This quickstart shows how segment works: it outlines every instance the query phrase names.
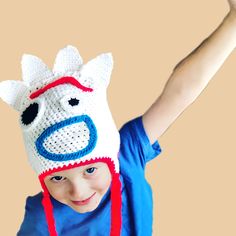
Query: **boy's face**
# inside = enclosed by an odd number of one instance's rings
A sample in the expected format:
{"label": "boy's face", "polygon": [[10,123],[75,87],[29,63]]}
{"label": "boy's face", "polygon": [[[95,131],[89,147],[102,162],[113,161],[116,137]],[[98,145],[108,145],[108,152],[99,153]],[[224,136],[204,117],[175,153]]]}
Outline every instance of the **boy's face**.
{"label": "boy's face", "polygon": [[46,177],[44,180],[49,192],[56,200],[69,206],[76,211],[80,213],[90,212],[96,209],[100,202],[102,198],[108,190],[110,186],[111,182],[111,176],[110,171],[106,163],[101,162],[97,162],[92,164],[86,165],[63,171],[56,172]]}

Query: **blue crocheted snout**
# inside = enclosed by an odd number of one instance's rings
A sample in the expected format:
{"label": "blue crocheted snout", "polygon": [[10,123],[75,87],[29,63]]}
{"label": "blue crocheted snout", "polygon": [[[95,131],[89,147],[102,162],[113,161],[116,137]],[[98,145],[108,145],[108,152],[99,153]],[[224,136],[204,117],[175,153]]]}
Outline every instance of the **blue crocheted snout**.
{"label": "blue crocheted snout", "polygon": [[49,127],[38,137],[35,143],[38,153],[47,159],[54,161],[65,161],[74,160],[84,156],[91,152],[95,148],[97,141],[97,130],[91,118],[87,115],[80,115],[82,116],[77,116],[64,120]]}

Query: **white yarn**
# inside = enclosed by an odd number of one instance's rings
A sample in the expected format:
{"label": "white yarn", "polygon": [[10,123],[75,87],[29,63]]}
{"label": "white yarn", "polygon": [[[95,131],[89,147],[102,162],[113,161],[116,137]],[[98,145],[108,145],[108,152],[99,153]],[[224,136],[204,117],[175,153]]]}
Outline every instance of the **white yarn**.
{"label": "white yarn", "polygon": [[[43,62],[38,58],[34,56],[24,55],[22,61],[22,70],[23,78],[27,86],[21,82],[8,82],[6,87],[4,83],[0,83],[0,97],[6,102],[11,105],[19,101],[19,104],[12,107],[21,111],[21,115],[19,119],[23,132],[26,150],[28,154],[29,163],[36,172],[39,175],[46,171],[73,164],[104,157],[111,158],[115,165],[115,171],[119,173],[119,163],[117,158],[120,142],[119,134],[107,103],[106,90],[110,80],[111,73],[113,66],[113,62],[111,54],[102,54],[89,62],[85,65],[82,65],[82,59],[77,49],[71,46],[68,46],[58,52],[52,73]],[[59,127],[43,139],[42,146],[48,153],[60,155],[71,154],[86,149],[91,144],[94,130],[84,121],[69,124],[60,128],[57,123],[64,125],[65,120],[71,121],[75,117],[81,117],[87,115],[92,121],[97,131],[97,136],[96,145],[90,151],[75,159],[62,161],[57,160],[53,160],[44,154],[40,153],[36,145],[37,141],[46,129],[50,133],[55,124]],[[29,99],[31,93],[54,81],[67,76],[72,76],[84,86],[94,90],[91,92],[85,92],[69,83],[61,84],[46,91],[35,99]],[[30,106],[34,106],[38,108],[38,112],[36,118],[29,124],[22,123],[22,118],[25,111]],[[73,106],[69,104],[70,99],[79,104]],[[8,91],[2,93],[3,88]]]}
{"label": "white yarn", "polygon": [[24,54],[22,57],[21,63],[22,69],[22,79],[30,86],[38,82],[42,81],[42,79],[52,78],[53,74],[47,66],[48,65],[44,64],[42,60],[35,56],[34,55]]}
{"label": "white yarn", "polygon": [[15,109],[19,111],[20,104],[20,100],[23,95],[28,89],[27,86],[21,81],[8,80],[0,82],[0,96],[4,101]]}
{"label": "white yarn", "polygon": [[83,63],[83,61],[80,55],[79,54],[78,50],[74,47],[70,45],[68,45],[68,46],[58,52],[55,62],[53,70],[54,74],[64,74],[69,71],[74,71],[78,70]]}

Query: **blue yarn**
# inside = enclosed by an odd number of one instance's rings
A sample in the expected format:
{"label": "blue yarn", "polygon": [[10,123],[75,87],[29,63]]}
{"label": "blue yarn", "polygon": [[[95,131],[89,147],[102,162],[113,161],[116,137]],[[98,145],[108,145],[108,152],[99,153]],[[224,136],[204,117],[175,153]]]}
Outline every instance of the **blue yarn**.
{"label": "blue yarn", "polygon": [[[47,159],[54,161],[63,161],[74,160],[84,156],[91,152],[94,148],[96,144],[97,140],[97,131],[95,126],[92,120],[89,116],[85,115],[80,115],[82,116],[76,116],[65,120],[55,124],[47,128],[38,138],[35,143],[38,153]],[[89,144],[83,149],[76,152],[65,154],[58,154],[52,153],[47,151],[43,145],[45,139],[51,135],[51,134],[60,129],[66,126],[68,126],[80,122],[85,122],[90,132],[90,137]]]}

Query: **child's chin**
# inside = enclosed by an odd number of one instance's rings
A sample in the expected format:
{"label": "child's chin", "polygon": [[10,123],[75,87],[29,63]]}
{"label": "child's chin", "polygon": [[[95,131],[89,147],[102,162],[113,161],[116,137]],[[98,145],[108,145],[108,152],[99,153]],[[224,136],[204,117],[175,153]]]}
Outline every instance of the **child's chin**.
{"label": "child's chin", "polygon": [[71,207],[73,210],[77,212],[82,214],[85,213],[91,212],[95,210],[97,207],[73,207],[75,206]]}
{"label": "child's chin", "polygon": [[94,203],[92,204],[90,206],[90,204],[82,206],[74,206],[70,205],[71,208],[75,211],[82,214],[85,213],[91,212],[95,210],[98,206],[100,204]]}

